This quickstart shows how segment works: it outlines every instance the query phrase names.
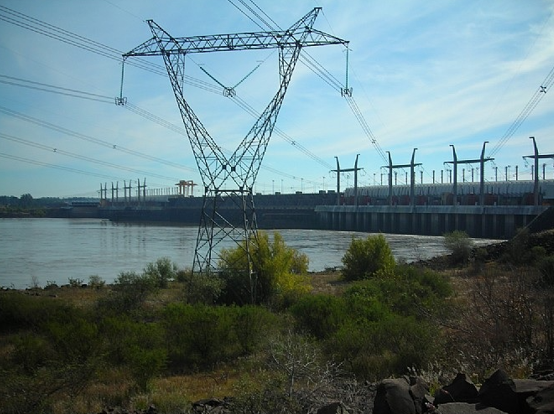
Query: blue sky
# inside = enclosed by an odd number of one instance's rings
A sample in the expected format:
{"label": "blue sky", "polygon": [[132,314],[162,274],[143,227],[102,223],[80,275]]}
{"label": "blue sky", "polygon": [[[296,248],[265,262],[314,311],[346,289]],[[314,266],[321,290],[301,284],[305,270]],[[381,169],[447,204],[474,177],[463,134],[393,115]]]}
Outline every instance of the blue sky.
{"label": "blue sky", "polygon": [[[348,80],[356,103],[380,148],[391,153],[394,164],[408,164],[414,146],[424,181],[431,182],[433,170],[438,180],[445,161],[452,160],[451,144],[455,145],[459,159],[478,159],[484,141],[489,141],[487,154],[496,160],[486,166],[485,179],[504,178],[507,166],[511,180],[518,165],[520,179],[530,178],[531,165],[521,158],[534,152],[529,136],[535,136],[541,154],[554,153],[554,90],[537,96],[538,89],[554,68],[554,0],[426,1],[276,1],[180,0],[171,1],[113,0],[0,0],[0,195],[69,196],[96,196],[101,184],[145,179],[149,188],[173,187],[177,180],[201,181],[168,78],[126,64],[123,93],[133,107],[157,117],[158,123],[110,101],[120,90],[121,62],[67,43],[68,39],[98,42],[113,57],[113,50],[127,52],[152,36],[145,21],[151,18],[173,36],[182,36],[259,31],[244,3],[255,9],[255,4],[284,29],[318,5],[324,8],[313,27],[350,41]],[[385,163],[344,98],[300,61],[288,89],[277,123],[280,134],[273,134],[255,188],[256,193],[311,191],[334,188],[335,155],[343,168],[351,168],[358,153],[361,185],[380,183]],[[193,55],[187,60],[186,75],[217,86],[200,68],[204,68],[224,85],[235,85],[260,63],[259,67],[235,89],[239,97],[261,113],[278,88],[278,54],[269,50]],[[233,150],[254,123],[253,117],[224,96],[187,84],[186,99],[220,147]],[[346,52],[342,46],[324,46],[306,51],[341,83],[345,83]],[[540,99],[527,118],[502,146],[500,142],[534,95]],[[554,177],[553,160],[544,160],[547,177]],[[343,176],[342,187],[353,184],[353,176]],[[467,165],[466,181],[474,167],[476,180],[478,165]],[[89,99],[76,98],[74,91],[86,92]],[[44,92],[52,85],[65,94]],[[148,60],[161,66],[160,56]],[[64,31],[37,33],[48,28]],[[159,123],[175,125],[180,132]],[[399,172],[399,185],[406,175]]]}

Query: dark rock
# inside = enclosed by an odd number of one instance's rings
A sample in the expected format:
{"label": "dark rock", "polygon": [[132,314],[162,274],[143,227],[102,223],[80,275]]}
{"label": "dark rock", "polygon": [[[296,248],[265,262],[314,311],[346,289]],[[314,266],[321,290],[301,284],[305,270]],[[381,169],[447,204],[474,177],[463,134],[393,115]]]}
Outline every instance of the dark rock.
{"label": "dark rock", "polygon": [[516,393],[521,394],[535,394],[544,389],[548,388],[553,385],[554,385],[554,381],[547,381],[531,379],[513,379],[516,389]]}
{"label": "dark rock", "polygon": [[374,402],[373,414],[416,414],[416,410],[414,402],[410,393],[410,384],[404,379],[387,379],[380,382],[377,387],[377,391]]}
{"label": "dark rock", "polygon": [[195,413],[226,414],[230,413],[229,406],[229,400],[226,399],[222,400],[215,398],[210,398],[194,402],[192,408],[192,412]]}
{"label": "dark rock", "polygon": [[348,412],[346,408],[342,403],[338,402],[334,402],[329,404],[328,404],[318,409],[317,414],[348,414]]}
{"label": "dark rock", "polygon": [[537,414],[554,414],[554,383],[550,383],[550,385],[537,392],[534,396],[528,397],[526,401],[531,410]]}
{"label": "dark rock", "polygon": [[429,394],[429,385],[420,377],[411,377],[410,380],[410,386],[409,391],[415,406],[416,414],[423,414],[427,409],[426,404],[430,402],[431,398]]}
{"label": "dark rock", "polygon": [[435,395],[434,404],[437,405],[454,402],[476,403],[479,401],[477,388],[469,378],[464,373],[458,373],[452,383],[442,388]]}
{"label": "dark rock", "polygon": [[484,382],[478,394],[481,403],[485,406],[490,407],[494,407],[509,414],[523,414],[518,407],[518,398],[516,392],[516,386],[513,380],[509,377],[505,371],[501,370],[497,370]]}
{"label": "dark rock", "polygon": [[506,414],[505,412],[493,407],[485,407],[479,404],[474,404],[459,402],[453,402],[447,404],[441,405],[436,411],[430,411],[434,414],[473,414],[477,413],[482,414]]}

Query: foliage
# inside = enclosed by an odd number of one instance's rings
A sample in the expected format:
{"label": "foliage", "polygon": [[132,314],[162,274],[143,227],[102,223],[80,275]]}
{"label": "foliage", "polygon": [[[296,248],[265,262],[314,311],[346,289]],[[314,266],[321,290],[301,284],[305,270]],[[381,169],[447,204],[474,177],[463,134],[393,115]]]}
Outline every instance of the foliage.
{"label": "foliage", "polygon": [[[341,298],[329,299],[323,296],[319,299],[303,299],[291,310],[304,327],[312,323],[309,332],[320,335],[318,328],[332,326],[324,331],[324,341],[327,351],[339,361],[346,361],[351,371],[360,377],[373,380],[391,375],[403,375],[408,367],[421,367],[427,364],[441,340],[434,325],[436,320],[448,314],[446,299],[453,293],[447,279],[431,271],[410,266],[400,266],[395,269],[395,274],[383,275],[355,283],[347,289]],[[328,323],[336,318],[336,323]],[[328,302],[327,307],[321,305]],[[306,316],[302,311],[311,315]]]}
{"label": "foliage", "polygon": [[342,273],[343,278],[348,281],[352,281],[366,279],[374,277],[379,274],[386,274],[392,272],[395,266],[395,261],[391,249],[383,235],[369,235],[366,239],[353,238],[342,260],[344,267]]}
{"label": "foliage", "polygon": [[19,201],[19,206],[23,207],[24,208],[28,208],[32,206],[34,201],[34,200],[31,194],[27,193],[22,195],[21,194]]}
{"label": "foliage", "polygon": [[347,312],[345,301],[341,298],[336,296],[318,294],[320,295],[306,295],[291,307],[290,311],[294,316],[300,328],[320,340],[326,339],[335,333],[348,318],[350,316]]}
{"label": "foliage", "polygon": [[163,327],[157,323],[145,323],[141,321],[137,322],[124,315],[109,317],[103,320],[101,327],[101,335],[106,339],[107,359],[112,365],[128,367],[139,389],[143,390],[147,389],[150,380],[161,372],[166,367],[167,352]]}
{"label": "foliage", "polygon": [[459,303],[450,325],[454,328],[449,331],[450,349],[455,353],[461,355],[467,360],[471,370],[479,374],[481,378],[485,377],[490,367],[502,366],[509,372],[520,372],[522,368],[529,372],[539,358],[552,353],[554,322],[552,310],[552,292],[540,285],[541,276],[531,269],[517,268],[510,270],[491,268],[477,277],[464,297],[459,299]]}
{"label": "foliage", "polygon": [[222,279],[212,274],[196,273],[193,274],[192,271],[180,271],[178,274],[178,281],[183,283],[184,302],[191,304],[202,304],[211,305],[215,304],[220,296],[224,286],[224,283]]}
{"label": "foliage", "polygon": [[232,341],[232,321],[230,313],[225,307],[210,307],[202,305],[170,304],[163,310],[163,322],[166,333],[166,342],[168,347],[170,368],[174,371],[190,370],[196,367],[212,367],[216,362],[225,360],[235,350]]}
{"label": "foliage", "polygon": [[55,302],[43,297],[36,297],[25,295],[19,292],[4,292],[0,300],[0,319],[2,322],[0,325],[0,332],[11,332],[23,329],[35,330],[41,328],[48,320],[64,320],[66,315],[72,311],[71,307],[64,303]]}
{"label": "foliage", "polygon": [[528,261],[530,232],[528,228],[518,229],[516,234],[508,243],[507,248],[502,258],[506,262],[515,265],[523,265]]}
{"label": "foliage", "polygon": [[232,309],[233,319],[233,328],[235,337],[243,355],[248,355],[256,351],[267,338],[267,337],[278,325],[278,317],[261,306],[245,305],[247,306],[228,308]]}
{"label": "foliage", "polygon": [[454,230],[456,231],[444,234],[444,244],[445,248],[449,251],[451,255],[451,259],[454,264],[466,264],[469,260],[474,243],[469,237],[465,231]]}
{"label": "foliage", "polygon": [[156,287],[161,288],[167,288],[170,280],[174,280],[176,278],[178,269],[176,264],[172,262],[170,258],[166,257],[163,257],[156,260],[156,262],[152,262],[147,265],[143,272],[145,276],[152,278]]}
{"label": "foliage", "polygon": [[378,320],[372,320],[360,318],[344,324],[327,343],[327,348],[338,361],[345,361],[349,369],[359,377],[373,381],[393,375],[403,375],[408,367],[413,366],[419,367],[425,364],[432,355],[437,343],[434,330],[429,322],[423,321],[418,321],[413,317],[405,317],[388,311]]}
{"label": "foliage", "polygon": [[277,231],[273,235],[273,243],[269,239],[268,233],[259,232],[249,242],[249,248],[251,259],[251,273],[248,272],[249,266],[246,251],[246,243],[234,249],[224,249],[221,253],[219,266],[222,271],[221,276],[226,284],[222,293],[221,302],[229,304],[257,304],[275,302],[309,291],[309,286],[305,276],[308,268],[308,257],[285,245],[283,238]]}
{"label": "foliage", "polygon": [[543,286],[550,287],[554,287],[554,255],[549,255],[539,260],[536,266],[539,271],[540,271],[541,275],[541,279],[540,281]]}
{"label": "foliage", "polygon": [[157,285],[156,280],[149,275],[145,274],[140,275],[135,272],[121,272],[114,282],[112,295],[98,302],[98,308],[109,313],[128,313],[136,310],[140,308],[148,296],[157,291]]}
{"label": "foliage", "polygon": [[90,287],[98,289],[105,287],[106,282],[98,275],[92,275],[90,276],[89,277],[89,281],[88,283]]}

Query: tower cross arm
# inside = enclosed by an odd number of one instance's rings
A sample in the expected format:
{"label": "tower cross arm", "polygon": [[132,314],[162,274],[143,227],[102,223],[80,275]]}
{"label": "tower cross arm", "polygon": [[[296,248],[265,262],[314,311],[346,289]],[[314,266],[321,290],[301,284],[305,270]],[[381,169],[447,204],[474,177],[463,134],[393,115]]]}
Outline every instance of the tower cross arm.
{"label": "tower cross arm", "polygon": [[319,9],[315,9],[294,25],[286,30],[259,32],[251,32],[194,36],[190,37],[173,37],[152,20],[147,21],[153,33],[153,37],[122,56],[124,57],[137,56],[173,55],[177,54],[200,53],[227,51],[269,49],[274,48],[306,47],[339,44],[347,46],[349,42],[345,40],[313,28],[312,26]]}
{"label": "tower cross arm", "polygon": [[[212,35],[190,37],[170,38],[163,36],[158,39],[152,38],[122,56],[124,57],[137,56],[152,56],[164,54],[175,54],[204,53],[226,51],[251,50],[298,47],[307,47],[337,44],[347,45],[348,41],[314,29],[299,30],[291,31],[258,32]],[[300,40],[304,30],[308,30],[305,39]]]}

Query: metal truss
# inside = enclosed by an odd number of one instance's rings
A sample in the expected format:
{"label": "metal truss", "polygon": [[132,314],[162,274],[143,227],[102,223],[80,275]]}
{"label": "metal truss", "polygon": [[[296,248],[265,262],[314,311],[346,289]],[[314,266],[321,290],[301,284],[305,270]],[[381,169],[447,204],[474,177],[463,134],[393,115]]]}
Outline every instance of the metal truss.
{"label": "metal truss", "polygon": [[[136,56],[162,56],[164,61],[182,118],[197,164],[204,188],[203,205],[192,271],[209,273],[217,269],[219,257],[217,249],[223,240],[230,239],[246,249],[248,260],[248,269],[243,269],[251,274],[249,242],[256,235],[257,227],[253,193],[254,184],[278,116],[292,74],[303,47],[337,44],[348,45],[347,41],[317,30],[312,27],[321,8],[315,8],[286,30],[187,37],[174,38],[152,20],[148,20],[153,37],[124,55],[124,59]],[[216,142],[210,135],[187,102],[184,95],[185,58],[187,54],[217,52],[268,49],[279,49],[279,63],[280,85],[275,95],[235,151],[227,157]]]}

